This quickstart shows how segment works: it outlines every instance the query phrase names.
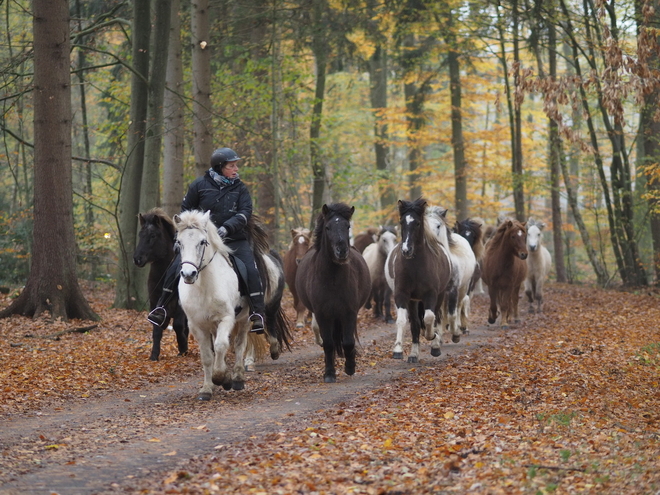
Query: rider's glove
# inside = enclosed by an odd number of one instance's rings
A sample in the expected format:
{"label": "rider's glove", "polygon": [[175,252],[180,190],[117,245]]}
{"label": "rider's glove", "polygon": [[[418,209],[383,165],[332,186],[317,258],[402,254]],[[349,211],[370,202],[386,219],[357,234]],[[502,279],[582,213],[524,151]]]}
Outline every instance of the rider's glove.
{"label": "rider's glove", "polygon": [[223,240],[226,236],[227,236],[228,232],[226,228],[223,226],[222,226],[218,228],[218,233]]}

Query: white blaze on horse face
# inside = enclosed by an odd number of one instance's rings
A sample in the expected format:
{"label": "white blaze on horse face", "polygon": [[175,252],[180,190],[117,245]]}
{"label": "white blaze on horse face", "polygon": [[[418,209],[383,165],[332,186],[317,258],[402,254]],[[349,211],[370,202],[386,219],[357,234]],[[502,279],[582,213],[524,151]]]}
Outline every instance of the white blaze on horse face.
{"label": "white blaze on horse face", "polygon": [[410,215],[406,215],[405,219],[407,224],[409,225],[414,222],[414,218]]}

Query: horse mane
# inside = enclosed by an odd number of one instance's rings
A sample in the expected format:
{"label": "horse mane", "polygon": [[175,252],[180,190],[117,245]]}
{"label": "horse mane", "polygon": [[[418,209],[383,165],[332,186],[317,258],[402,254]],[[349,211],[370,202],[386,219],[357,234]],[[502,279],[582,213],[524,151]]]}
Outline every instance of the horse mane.
{"label": "horse mane", "polygon": [[142,215],[142,217],[145,223],[150,223],[155,224],[158,220],[160,222],[166,232],[173,241],[175,237],[176,229],[173,222],[171,218],[161,207],[156,207],[151,209]]}
{"label": "horse mane", "polygon": [[[206,222],[203,222],[205,213],[198,210],[189,210],[179,213],[179,221],[177,228],[179,232],[189,228],[201,230],[207,234],[208,241],[213,247],[217,251],[226,258],[233,252],[229,247],[225,245],[217,231],[217,229],[210,219],[210,217],[206,219]],[[211,223],[212,228],[208,228],[208,223]]]}
{"label": "horse mane", "polygon": [[489,242],[489,250],[492,246],[493,250],[496,246],[500,246],[503,242],[507,231],[512,228],[517,228],[525,230],[525,226],[520,222],[514,219],[506,218],[499,225],[493,236]]}
{"label": "horse mane", "polygon": [[350,222],[353,213],[353,209],[344,203],[334,203],[327,206],[327,212],[325,215],[322,210],[318,215],[316,221],[313,236],[313,247],[317,247],[322,236],[325,225],[326,216],[329,217],[336,215],[338,215]]}
{"label": "horse mane", "polygon": [[[447,240],[447,249],[453,246],[457,243],[453,239],[451,235],[451,230],[447,224],[446,217],[447,209],[439,206],[428,206],[426,212],[426,216],[432,216],[436,217],[440,221],[441,221],[444,227]],[[426,220],[425,222],[425,230],[431,231],[426,225]],[[433,233],[433,237],[436,241],[438,240],[437,236]]]}

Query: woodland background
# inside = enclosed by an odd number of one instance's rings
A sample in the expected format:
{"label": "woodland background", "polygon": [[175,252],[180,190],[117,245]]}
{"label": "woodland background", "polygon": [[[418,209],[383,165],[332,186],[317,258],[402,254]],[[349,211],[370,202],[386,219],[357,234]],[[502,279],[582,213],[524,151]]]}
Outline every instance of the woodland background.
{"label": "woodland background", "polygon": [[119,1],[0,1],[5,27],[0,44],[1,106],[0,181],[0,280],[9,288],[26,285],[2,317],[12,313],[70,318],[97,318],[78,287],[78,277],[116,282],[115,307],[143,308],[146,300],[146,272],[132,266],[138,212],[160,205],[174,215],[188,183],[207,168],[212,149],[229,145],[243,157],[241,176],[252,189],[256,210],[268,226],[274,248],[285,249],[290,228],[311,225],[322,203],[341,201],[356,206],[354,233],[379,224],[396,222],[396,199],[426,197],[432,203],[450,207],[451,220],[477,216],[494,225],[499,214],[544,220],[551,234],[556,280],[637,286],[656,282],[660,247],[658,212],[658,20],[658,1],[552,1],[298,0],[153,0]]}

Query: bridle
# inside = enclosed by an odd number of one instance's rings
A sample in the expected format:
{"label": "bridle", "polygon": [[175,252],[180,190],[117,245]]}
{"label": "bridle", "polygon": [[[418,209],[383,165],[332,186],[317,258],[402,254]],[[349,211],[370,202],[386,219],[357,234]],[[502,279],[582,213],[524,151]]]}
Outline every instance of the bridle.
{"label": "bridle", "polygon": [[[201,255],[199,265],[191,261],[186,260],[181,262],[181,265],[188,264],[192,265],[198,274],[212,262],[215,255],[217,251],[213,250],[213,254],[207,263],[202,265],[204,259],[206,247],[210,244],[206,238],[200,242],[202,248]],[[181,231],[188,229],[194,229],[202,231],[208,238],[208,231],[195,227],[187,227]],[[175,249],[180,250],[181,245],[179,240],[177,239],[175,243]]]}

